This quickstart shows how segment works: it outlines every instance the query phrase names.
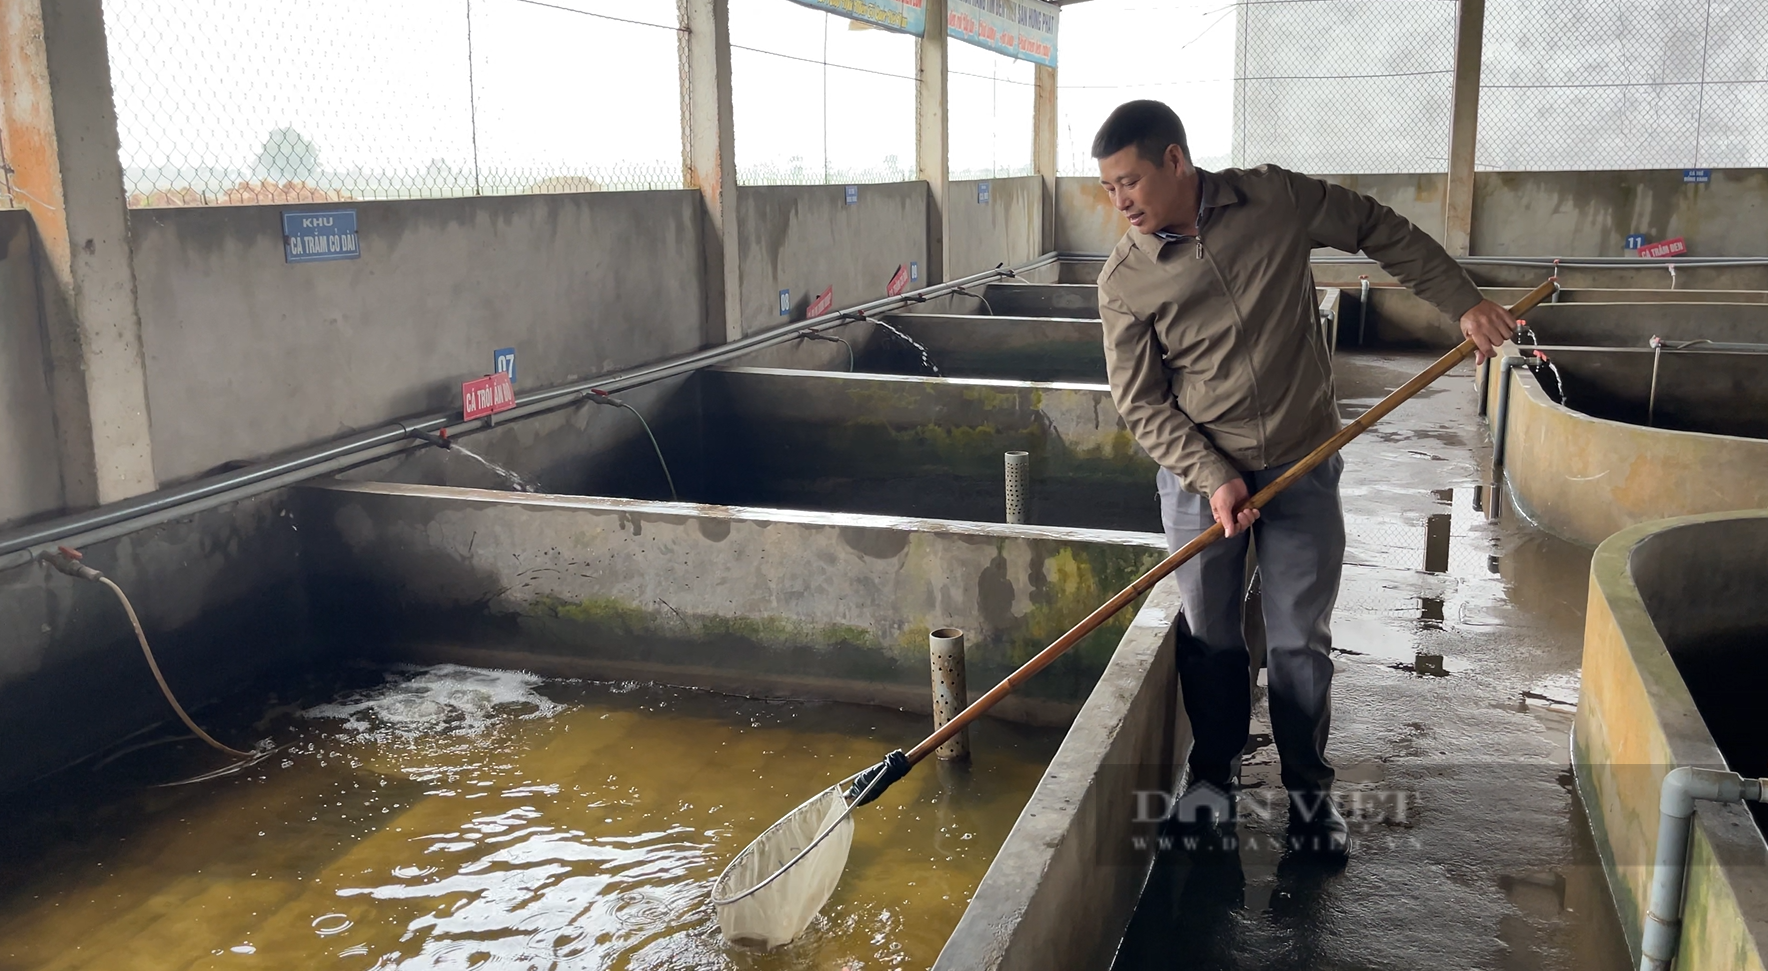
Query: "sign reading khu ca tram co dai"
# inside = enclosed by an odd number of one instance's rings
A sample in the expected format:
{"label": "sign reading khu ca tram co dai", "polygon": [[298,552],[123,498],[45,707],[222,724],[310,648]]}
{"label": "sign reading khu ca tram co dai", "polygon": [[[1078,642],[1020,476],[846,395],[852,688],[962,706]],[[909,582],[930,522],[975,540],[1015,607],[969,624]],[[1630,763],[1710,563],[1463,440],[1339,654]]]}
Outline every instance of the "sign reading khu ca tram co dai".
{"label": "sign reading khu ca tram co dai", "polygon": [[348,259],[355,259],[360,256],[356,209],[309,212],[286,212],[282,213],[286,263],[293,263]]}

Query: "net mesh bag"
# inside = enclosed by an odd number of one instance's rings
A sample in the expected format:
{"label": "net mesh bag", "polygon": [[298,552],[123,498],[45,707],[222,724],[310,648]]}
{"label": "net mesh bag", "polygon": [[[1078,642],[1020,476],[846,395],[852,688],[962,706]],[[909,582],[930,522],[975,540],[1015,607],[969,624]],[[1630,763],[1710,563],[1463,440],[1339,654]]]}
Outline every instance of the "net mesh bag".
{"label": "net mesh bag", "polygon": [[833,892],[843,872],[852,841],[853,823],[840,786],[833,786],[805,802],[761,834],[732,860],[714,886],[713,901],[722,936],[730,943],[771,949],[790,942],[803,932]]}

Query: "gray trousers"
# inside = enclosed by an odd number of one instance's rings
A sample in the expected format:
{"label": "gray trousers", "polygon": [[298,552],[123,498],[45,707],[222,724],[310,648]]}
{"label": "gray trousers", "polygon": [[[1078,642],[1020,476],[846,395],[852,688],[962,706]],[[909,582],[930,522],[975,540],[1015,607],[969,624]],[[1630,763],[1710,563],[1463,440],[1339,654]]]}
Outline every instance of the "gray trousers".
{"label": "gray trousers", "polygon": [[[1195,737],[1189,764],[1193,778],[1224,786],[1238,774],[1239,759],[1248,739],[1251,713],[1250,660],[1244,628],[1249,537],[1256,554],[1261,581],[1269,707],[1283,784],[1292,792],[1321,792],[1331,787],[1335,773],[1325,754],[1330,725],[1332,673],[1330,621],[1338,590],[1345,546],[1345,530],[1338,489],[1343,460],[1335,455],[1266,505],[1251,530],[1214,543],[1176,571],[1184,612],[1177,645],[1182,694]],[[1184,490],[1173,475],[1162,468],[1157,480],[1168,550],[1176,550],[1215,522],[1207,498]],[[1243,475],[1250,491],[1255,493],[1289,468],[1282,466]]]}

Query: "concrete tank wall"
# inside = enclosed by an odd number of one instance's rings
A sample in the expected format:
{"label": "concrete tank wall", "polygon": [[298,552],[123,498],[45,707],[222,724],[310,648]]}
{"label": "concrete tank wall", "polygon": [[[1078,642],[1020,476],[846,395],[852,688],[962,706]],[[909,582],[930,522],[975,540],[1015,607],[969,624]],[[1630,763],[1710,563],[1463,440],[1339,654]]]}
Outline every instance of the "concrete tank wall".
{"label": "concrete tank wall", "polygon": [[[401,417],[457,406],[460,380],[489,371],[494,348],[516,346],[521,391],[696,350],[708,338],[702,271],[703,204],[695,192],[665,191],[358,203],[362,258],[297,266],[284,263],[279,206],[130,211],[158,479],[165,485],[191,479],[230,461],[258,459]],[[182,700],[193,704],[240,687],[266,667],[307,656],[306,613],[286,494],[277,493],[86,550],[96,564],[126,582]],[[101,591],[33,565],[0,574],[0,731],[24,742],[0,758],[0,790],[8,789],[168,716],[127,628]],[[761,265],[800,286],[835,283],[837,306],[879,296],[899,262],[925,262],[926,187],[911,183],[861,187],[858,207],[846,210],[841,187],[746,188],[745,266],[758,285]],[[0,391],[10,419],[0,431],[0,525],[62,512],[59,464],[26,214],[0,212]],[[466,445],[559,492],[620,489],[665,496],[667,487],[637,419],[623,410],[583,405],[471,436]],[[499,481],[460,455],[419,448],[351,475],[493,488]],[[971,240],[989,264],[1027,259],[1036,220],[1008,179],[995,189],[1001,241]],[[656,425],[698,426],[696,381],[680,378],[623,394]],[[752,358],[822,367],[847,364],[840,345],[804,343]],[[687,473],[703,466],[698,431],[666,449]],[[945,312],[972,312],[977,300],[928,304]],[[871,328],[860,324],[843,331],[863,349]]]}
{"label": "concrete tank wall", "polygon": [[1658,428],[1768,439],[1768,355],[1693,350],[1656,354],[1643,348],[1620,351],[1557,351],[1550,355],[1567,385],[1565,401],[1577,412],[1636,425],[1651,425]]}
{"label": "concrete tank wall", "polygon": [[[1683,765],[1723,767],[1727,762],[1678,667],[1676,657],[1729,625],[1762,625],[1763,546],[1768,543],[1768,511],[1705,515],[1639,524],[1603,541],[1592,560],[1580,692],[1573,741],[1573,772],[1628,943],[1637,956],[1656,848],[1662,778],[1671,768]],[[1768,894],[1768,848],[1749,810],[1741,805],[1702,802],[1693,818],[1677,969],[1760,968],[1768,927],[1760,903]]]}
{"label": "concrete tank wall", "polygon": [[999,851],[935,964],[934,971],[1006,971],[1010,969],[1107,969],[1139,900],[1155,851],[1156,826],[1136,821],[1143,810],[1138,793],[1173,793],[1193,742],[1177,679],[1175,636],[1182,619],[1176,583],[1169,578],[1153,587]]}
{"label": "concrete tank wall", "polygon": [[[970,683],[991,686],[1164,556],[1158,535],[580,497],[536,497],[433,487],[362,483],[302,488],[301,528],[318,628],[353,649],[607,679],[651,679],[747,693],[843,700],[931,710],[927,632],[948,625],[966,630]],[[1127,612],[1078,645],[1021,690],[1015,718],[1065,723],[1102,673],[1131,618]]]}
{"label": "concrete tank wall", "polygon": [[[1099,179],[1090,177],[1061,177],[1057,178],[1055,223],[1057,251],[1102,255],[1110,252],[1129,227],[1128,222],[1114,210]],[[1101,266],[1086,267],[1084,279],[1070,282],[1094,282]]]}
{"label": "concrete tank wall", "polygon": [[[1590,547],[1637,523],[1675,516],[1768,507],[1768,441],[1638,426],[1585,415],[1553,402],[1530,373],[1519,368],[1508,372],[1511,389],[1506,427],[1492,431],[1505,437],[1504,473],[1517,505],[1532,521],[1553,534]],[[1499,383],[1496,370],[1488,388],[1488,421],[1496,423]]]}
{"label": "concrete tank wall", "polygon": [[1491,256],[1625,256],[1625,236],[1638,233],[1653,241],[1685,236],[1691,257],[1768,256],[1768,169],[1713,169],[1710,184],[1683,183],[1681,170],[1529,172],[1482,172],[1476,176],[1471,252]]}
{"label": "concrete tank wall", "polygon": [[[1566,290],[1558,303],[1544,303],[1523,315],[1544,344],[1644,347],[1653,335],[1670,340],[1700,339],[1736,342],[1768,342],[1768,306],[1764,306],[1762,291],[1643,291],[1623,290]],[[1458,324],[1432,305],[1400,286],[1389,284],[1371,287],[1366,335],[1370,344],[1451,348],[1462,340]],[[1485,288],[1481,291],[1490,298],[1510,305],[1527,293],[1522,288]],[[1358,319],[1359,289],[1353,284],[1343,288],[1351,305],[1348,322],[1354,339]],[[1539,270],[1539,281],[1549,278],[1550,270]]]}
{"label": "concrete tank wall", "polygon": [[[890,315],[889,322],[925,347],[943,376],[994,378],[1041,382],[1062,381],[1104,384],[1107,380],[1101,326],[1096,319],[970,315],[916,314]],[[919,352],[900,340],[875,340],[858,363],[861,370],[923,376],[928,372]]]}
{"label": "concrete tank wall", "polygon": [[[1691,257],[1768,256],[1768,169],[1713,169],[1709,184],[1683,184],[1681,170],[1634,170],[1542,172],[1478,172],[1475,177],[1471,251],[1475,256],[1626,256],[1625,237],[1636,232],[1653,240],[1686,237]],[[1108,253],[1126,226],[1112,210],[1095,177],[1065,177],[1058,180],[1057,249],[1068,252]],[[1445,175],[1429,174],[1319,175],[1323,179],[1372,195],[1436,237],[1441,235]]]}
{"label": "concrete tank wall", "polygon": [[[949,230],[945,243],[949,277],[955,279],[1003,264],[1010,266],[1041,256],[1042,181],[1034,176],[985,180],[954,180],[949,184],[947,201]],[[988,202],[980,202],[978,187],[985,182],[989,185]]]}
{"label": "concrete tank wall", "polygon": [[702,344],[701,203],[696,192],[579,193],[575,194],[357,203],[362,256],[355,260],[289,265],[284,260],[279,206],[134,210],[130,213],[158,478],[164,484],[191,478],[230,460],[258,458],[414,413],[440,410],[459,403],[460,381],[491,371],[493,349],[516,347],[519,389],[552,384],[695,349]]}
{"label": "concrete tank wall", "polygon": [[0,414],[6,418],[0,422],[0,528],[54,511],[62,505],[60,458],[50,394],[47,350],[44,344],[33,237],[28,214],[21,210],[0,211]]}
{"label": "concrete tank wall", "polygon": [[[855,205],[845,203],[845,186],[743,186],[737,194],[742,249],[740,265],[744,332],[755,332],[805,315],[805,308],[825,287],[834,286],[834,307],[849,307],[885,296],[886,287],[899,265],[914,262],[925,268],[928,195],[926,183],[860,184]],[[783,316],[778,313],[778,291],[790,289],[791,315]],[[925,286],[928,278],[923,275],[909,289]]]}
{"label": "concrete tank wall", "polygon": [[[323,650],[307,637],[307,611],[296,532],[282,492],[239,503],[83,549],[87,562],[117,582],[132,599],[162,671],[179,699],[202,725],[202,704],[237,691],[254,678]],[[156,686],[120,604],[106,588],[33,564],[0,572],[0,738],[0,792],[12,790],[141,729],[176,718]],[[256,739],[222,738],[236,747],[249,747]]]}
{"label": "concrete tank wall", "polygon": [[718,502],[994,521],[1004,518],[1004,451],[1027,450],[1027,513],[1029,522],[1159,532],[1153,483],[1157,467],[1133,441],[1103,384],[1071,384],[732,368],[703,374],[707,460],[718,476],[704,495]]}

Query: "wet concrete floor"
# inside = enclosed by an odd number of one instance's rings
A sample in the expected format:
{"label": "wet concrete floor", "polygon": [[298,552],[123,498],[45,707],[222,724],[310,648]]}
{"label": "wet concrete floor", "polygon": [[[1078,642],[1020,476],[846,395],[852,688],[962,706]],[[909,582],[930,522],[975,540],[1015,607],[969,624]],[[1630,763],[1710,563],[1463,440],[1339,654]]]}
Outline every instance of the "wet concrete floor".
{"label": "wet concrete floor", "polygon": [[756,701],[651,685],[546,681],[517,673],[447,666],[386,672],[364,667],[236,700],[230,713],[207,708],[199,715],[223,739],[273,738],[282,750],[236,776],[189,785],[157,787],[221,763],[213,751],[168,737],[140,739],[101,764],[74,766],[0,814],[0,969],[337,968],[341,969],[722,968],[914,968],[930,966],[1056,747],[1061,734],[986,721],[973,728],[974,763],[967,771],[926,764],[857,815],[853,849],[843,882],[806,937],[770,953],[749,952],[722,943],[709,902],[710,884],[740,847],[796,804],[926,732],[924,717],[854,706]]}
{"label": "wet concrete floor", "polygon": [[[1341,870],[1283,854],[1284,801],[1262,691],[1246,765],[1238,853],[1192,854],[1179,844],[1162,853],[1117,959],[1116,968],[1373,968],[1586,969],[1627,967],[1630,963],[1569,769],[1569,731],[1576,704],[1590,551],[1554,539],[1504,511],[1489,521],[1490,490],[1483,482],[1488,453],[1477,415],[1470,366],[1464,365],[1348,446],[1342,485],[1348,532],[1347,562],[1334,621],[1335,663],[1332,757],[1353,829],[1352,857]],[[1428,353],[1340,354],[1337,369],[1342,412],[1351,418],[1430,362]]]}

